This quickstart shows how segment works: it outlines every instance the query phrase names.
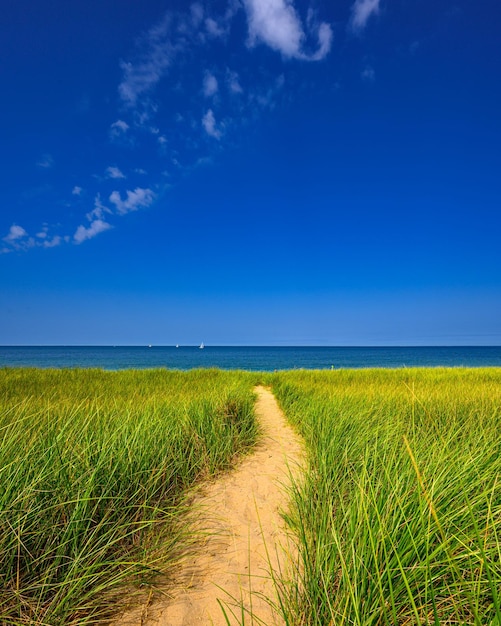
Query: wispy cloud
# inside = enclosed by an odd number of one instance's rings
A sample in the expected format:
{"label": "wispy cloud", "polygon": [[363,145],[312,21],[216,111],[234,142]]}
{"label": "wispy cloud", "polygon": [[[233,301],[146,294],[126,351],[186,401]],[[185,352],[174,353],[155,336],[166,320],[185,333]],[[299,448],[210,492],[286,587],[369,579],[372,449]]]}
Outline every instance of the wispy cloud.
{"label": "wispy cloud", "polygon": [[360,33],[365,27],[370,17],[379,13],[380,7],[380,0],[356,0],[352,8],[350,23],[350,28],[355,32]]}
{"label": "wispy cloud", "polygon": [[202,119],[202,124],[207,134],[212,137],[216,139],[220,139],[222,135],[221,130],[217,128],[216,123],[215,117],[211,108],[205,114]]}
{"label": "wispy cloud", "polygon": [[228,36],[231,28],[231,24],[234,17],[237,14],[241,7],[240,0],[228,0],[226,11],[220,16],[212,15],[205,17],[204,24],[206,33],[209,38],[217,38],[222,39]]}
{"label": "wispy cloud", "polygon": [[[187,45],[182,37],[175,38],[171,36],[175,33],[175,14],[167,13],[161,22],[152,27],[143,37],[139,43],[140,52],[134,61],[123,61],[119,64],[123,72],[123,78],[118,88],[119,95],[123,103],[130,107],[135,107],[140,97],[148,94],[157,84],[167,71],[176,56]],[[187,23],[185,20],[182,24],[186,27]]]}
{"label": "wispy cloud", "polygon": [[2,240],[8,243],[12,243],[21,239],[28,235],[27,231],[22,227],[14,223],[10,228],[9,233]]}
{"label": "wispy cloud", "polygon": [[130,127],[125,121],[120,119],[111,124],[110,129],[110,136],[113,138],[117,138],[123,135],[127,132]]}
{"label": "wispy cloud", "polygon": [[307,53],[305,49],[306,35],[299,17],[292,3],[288,0],[243,0],[247,15],[249,34],[249,46],[254,46],[260,41],[282,54],[285,58],[294,58],[304,60],[319,60],[325,57],[330,50],[332,39],[332,28],[326,23],[316,24],[319,46],[315,53]]}
{"label": "wispy cloud", "polygon": [[37,233],[35,237],[30,236],[24,228],[14,223],[10,228],[9,232],[2,240],[7,245],[0,249],[0,253],[4,254],[15,251],[26,251],[32,248],[38,247],[47,248],[52,248],[60,245],[63,241],[63,237],[56,235],[49,237],[48,232],[48,226],[44,225],[41,231]]}
{"label": "wispy cloud", "polygon": [[229,89],[231,93],[236,94],[243,94],[243,89],[241,85],[238,73],[227,68],[226,71],[226,81]]}
{"label": "wispy cloud", "polygon": [[42,244],[42,247],[47,248],[53,248],[58,246],[62,244],[63,243],[63,239],[60,235],[56,235],[50,239],[49,238],[45,238]]}
{"label": "wispy cloud", "polygon": [[99,234],[108,230],[113,227],[107,222],[103,220],[99,219],[94,219],[90,224],[90,226],[86,227],[82,225],[78,227],[73,237],[73,241],[77,244],[81,244],[85,240],[91,239]]}
{"label": "wispy cloud", "polygon": [[155,194],[150,188],[139,188],[139,187],[132,191],[126,191],[126,197],[123,201],[121,195],[117,190],[112,192],[109,198],[110,202],[115,205],[118,214],[123,215],[136,210],[150,206],[153,202],[155,198]]}
{"label": "wispy cloud", "polygon": [[74,186],[72,190],[72,195],[80,196],[81,195],[83,190],[82,187],[78,186]]}
{"label": "wispy cloud", "polygon": [[215,76],[211,73],[207,71],[204,76],[203,87],[203,92],[205,97],[211,97],[215,95],[218,91],[218,82]]}
{"label": "wispy cloud", "polygon": [[94,200],[94,206],[93,210],[89,212],[86,216],[89,221],[92,221],[96,219],[104,219],[105,215],[111,214],[112,212],[108,207],[104,205],[101,199],[101,194],[97,193]]}
{"label": "wispy cloud", "polygon": [[106,174],[107,178],[116,179],[123,179],[127,178],[125,176],[119,168],[115,166],[110,166],[106,168]]}

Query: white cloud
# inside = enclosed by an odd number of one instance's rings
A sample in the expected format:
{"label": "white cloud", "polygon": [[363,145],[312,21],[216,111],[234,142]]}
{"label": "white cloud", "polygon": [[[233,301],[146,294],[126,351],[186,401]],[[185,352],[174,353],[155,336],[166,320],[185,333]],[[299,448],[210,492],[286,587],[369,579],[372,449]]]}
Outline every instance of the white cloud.
{"label": "white cloud", "polygon": [[101,197],[98,192],[95,197],[94,204],[94,209],[87,214],[86,216],[89,221],[96,219],[102,220],[106,214],[110,214],[113,212],[102,203]]}
{"label": "white cloud", "polygon": [[240,4],[239,0],[230,0],[227,5],[226,12],[222,15],[217,17],[215,16],[210,16],[206,18],[204,23],[205,25],[206,33],[212,38],[226,38],[230,31],[231,22],[236,13],[240,10]]}
{"label": "white cloud", "polygon": [[52,168],[54,164],[54,160],[50,154],[44,154],[37,163],[37,166],[44,169],[48,169]]}
{"label": "white cloud", "polygon": [[216,126],[216,122],[214,114],[211,108],[205,114],[202,119],[202,124],[204,128],[208,135],[217,139],[220,139],[222,134],[220,130]]}
{"label": "white cloud", "polygon": [[45,239],[42,245],[45,248],[51,248],[59,246],[63,241],[62,237],[58,235],[57,235],[50,239]]}
{"label": "white cloud", "polygon": [[7,242],[11,243],[16,241],[27,236],[28,234],[24,228],[18,225],[14,224],[10,227],[9,233],[2,239]]}
{"label": "white cloud", "polygon": [[6,253],[14,251],[26,251],[29,249],[36,247],[50,248],[58,246],[63,242],[63,238],[58,235],[48,238],[48,226],[44,225],[40,231],[33,237],[29,236],[25,229],[13,223],[7,236],[2,239],[11,247],[3,248],[0,252],[2,253]]}
{"label": "white cloud", "polygon": [[78,196],[80,196],[83,190],[80,186],[74,186],[73,191],[72,189],[72,194]]}
{"label": "white cloud", "polygon": [[319,60],[325,57],[330,50],[332,38],[332,31],[330,25],[322,22],[318,27],[319,49],[313,54],[308,55],[303,49],[306,38],[301,21],[293,6],[291,0],[244,0],[244,4],[247,14],[249,33],[249,42],[251,47],[260,41],[279,52],[285,57],[306,60]]}
{"label": "white cloud", "polygon": [[[119,95],[123,103],[131,107],[136,107],[141,96],[147,95],[166,73],[177,53],[185,47],[185,37],[172,38],[174,15],[167,13],[163,20],[149,30],[143,38],[141,43],[142,51],[134,62],[121,61],[120,66],[123,72],[123,78],[118,88]],[[186,30],[187,24],[183,21],[181,30]]]}
{"label": "white cloud", "polygon": [[122,179],[126,178],[125,176],[118,167],[114,166],[110,166],[106,168],[106,172],[107,178],[116,179]]}
{"label": "white cloud", "polygon": [[228,69],[227,68],[226,75],[226,79],[228,87],[231,93],[236,94],[240,94],[244,92],[241,86],[239,81],[239,77],[237,73]]}
{"label": "white cloud", "polygon": [[215,76],[209,72],[206,72],[204,76],[203,87],[203,92],[205,97],[211,97],[218,92],[218,82]]}
{"label": "white cloud", "polygon": [[378,13],[380,8],[380,0],[356,0],[352,8],[352,13],[350,23],[351,29],[356,32],[361,32],[365,27],[370,17]]}
{"label": "white cloud", "polygon": [[319,47],[316,53],[312,54],[310,58],[315,61],[323,59],[330,51],[332,44],[333,33],[330,25],[326,23],[322,22],[318,28],[318,33]]}
{"label": "white cloud", "polygon": [[86,240],[90,239],[103,232],[113,227],[110,224],[100,219],[95,219],[97,220],[92,221],[89,227],[86,228],[85,226],[81,225],[78,227],[73,237],[74,243],[79,244]]}
{"label": "white cloud", "polygon": [[147,173],[147,171],[142,168],[137,168],[133,171],[135,171],[135,173],[142,175],[146,175]]}
{"label": "white cloud", "polygon": [[222,37],[226,35],[228,31],[226,26],[220,22],[219,22],[211,17],[205,19],[205,27],[207,32],[211,37],[216,38]]}
{"label": "white cloud", "polygon": [[120,193],[117,191],[113,191],[110,196],[109,199],[115,206],[119,215],[124,215],[130,212],[135,211],[141,208],[145,208],[151,205],[155,198],[154,192],[150,189],[138,188],[133,191],[126,191],[126,199],[122,200]]}
{"label": "white cloud", "polygon": [[119,119],[110,126],[110,135],[115,138],[120,136],[126,133],[129,128],[129,125],[124,121]]}
{"label": "white cloud", "polygon": [[167,139],[164,135],[160,135],[157,139],[158,143],[162,145],[165,145],[167,143]]}

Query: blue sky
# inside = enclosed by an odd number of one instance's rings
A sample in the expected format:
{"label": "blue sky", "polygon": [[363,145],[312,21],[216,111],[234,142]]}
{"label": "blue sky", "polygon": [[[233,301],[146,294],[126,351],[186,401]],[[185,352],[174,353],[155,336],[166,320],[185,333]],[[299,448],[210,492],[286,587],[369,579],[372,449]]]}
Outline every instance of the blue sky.
{"label": "blue sky", "polygon": [[2,208],[0,215],[0,344],[98,344],[329,345],[501,345],[501,36],[501,10],[495,0],[219,0],[215,1],[9,0],[3,4],[0,25],[1,80]]}

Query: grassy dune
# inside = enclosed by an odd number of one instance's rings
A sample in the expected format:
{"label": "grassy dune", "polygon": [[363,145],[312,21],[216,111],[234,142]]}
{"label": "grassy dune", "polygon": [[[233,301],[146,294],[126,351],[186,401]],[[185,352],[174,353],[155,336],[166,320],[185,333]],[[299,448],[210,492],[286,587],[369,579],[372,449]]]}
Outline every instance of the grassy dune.
{"label": "grassy dune", "polygon": [[302,566],[296,585],[285,603],[289,625],[341,625],[452,624],[501,625],[501,369],[406,369],[317,372],[306,371],[280,373],[274,377],[273,388],[285,412],[306,439],[311,468],[304,487],[295,495],[291,522],[301,537]]}
{"label": "grassy dune", "polygon": [[305,437],[311,466],[303,486],[294,494],[289,521],[300,536],[301,565],[294,585],[286,588],[283,610],[290,626],[399,625],[409,624],[501,626],[501,369],[448,369],[301,371],[264,374],[202,370],[192,372],[6,369],[0,372],[0,623],[50,625],[104,623],[125,586],[148,581],[159,572],[168,577],[185,537],[180,520],[188,504],[184,494],[192,484],[230,466],[235,456],[248,450],[256,440],[252,387],[260,379],[270,383],[289,419]]}
{"label": "grassy dune", "polygon": [[253,375],[210,370],[182,373],[163,370],[135,371],[0,369],[0,624],[86,624],[105,619],[115,591],[125,584],[149,578],[160,565],[167,576],[183,531],[175,524],[183,510],[183,494],[191,484],[230,465],[235,455],[248,449],[255,441],[257,431],[253,413]]}

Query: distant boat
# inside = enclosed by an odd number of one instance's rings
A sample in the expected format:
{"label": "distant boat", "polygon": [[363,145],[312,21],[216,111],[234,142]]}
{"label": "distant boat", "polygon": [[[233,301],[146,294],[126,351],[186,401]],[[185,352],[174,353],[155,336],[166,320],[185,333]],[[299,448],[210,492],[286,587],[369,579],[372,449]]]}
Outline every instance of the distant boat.
{"label": "distant boat", "polygon": [[179,348],[179,344],[175,344],[177,345],[174,347]]}
{"label": "distant boat", "polygon": [[150,344],[149,343],[148,348],[152,348],[152,344]]}
{"label": "distant boat", "polygon": [[199,347],[199,349],[204,349],[205,347],[203,341]]}

